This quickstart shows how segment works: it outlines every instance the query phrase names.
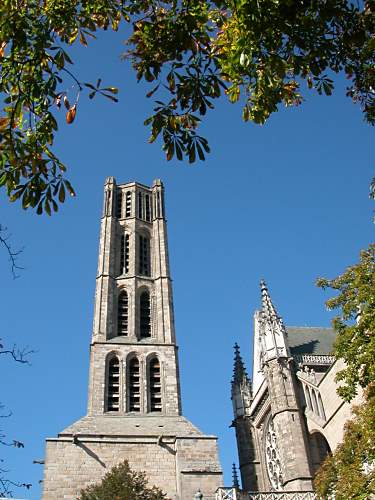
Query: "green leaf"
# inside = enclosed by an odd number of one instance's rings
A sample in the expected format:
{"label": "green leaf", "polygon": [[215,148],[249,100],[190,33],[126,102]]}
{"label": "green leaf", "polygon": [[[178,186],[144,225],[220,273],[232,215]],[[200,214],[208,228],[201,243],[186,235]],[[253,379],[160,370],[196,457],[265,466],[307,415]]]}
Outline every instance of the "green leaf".
{"label": "green leaf", "polygon": [[59,191],[58,198],[60,202],[60,203],[64,203],[65,199],[65,188],[63,183],[61,181]]}
{"label": "green leaf", "polygon": [[196,146],[198,153],[198,155],[201,161],[205,161],[205,157],[201,146],[197,140],[196,145]]}
{"label": "green leaf", "polygon": [[189,163],[194,163],[196,159],[196,155],[195,146],[193,142],[192,144],[189,151]]}
{"label": "green leaf", "polygon": [[64,181],[63,181],[69,193],[73,198],[74,196],[75,198],[76,194],[71,184],[68,180],[64,179]]}

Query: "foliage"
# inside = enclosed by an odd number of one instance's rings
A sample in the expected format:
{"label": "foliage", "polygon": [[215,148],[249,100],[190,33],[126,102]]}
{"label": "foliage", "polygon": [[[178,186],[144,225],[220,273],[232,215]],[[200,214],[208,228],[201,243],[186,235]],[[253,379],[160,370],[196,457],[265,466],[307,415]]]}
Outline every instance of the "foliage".
{"label": "foliage", "polygon": [[90,99],[99,94],[117,102],[117,88],[102,87],[100,78],[96,84],[80,82],[71,70],[73,62],[69,53],[70,46],[79,43],[86,46],[98,30],[117,30],[120,22],[126,22],[132,28],[124,58],[130,60],[140,80],[144,80],[153,86],[146,97],[156,96],[154,112],[145,122],[151,129],[150,143],[161,136],[167,159],[187,157],[190,162],[204,159],[209,150],[208,141],[197,133],[200,121],[223,91],[232,103],[243,99],[243,120],[263,123],[282,104],[288,106],[299,105],[303,100],[303,86],[329,96],[333,88],[332,73],[345,72],[349,82],[348,95],[362,106],[365,118],[370,123],[375,123],[374,90],[375,86],[374,51],[375,0],[355,4],[343,0],[170,0],[3,0],[0,4],[0,92],[3,99],[3,110],[0,116],[0,186],[4,186],[11,201],[21,200],[23,208],[35,208],[37,213],[58,211],[58,203],[64,203],[67,192],[74,197],[74,190],[65,176],[65,167],[53,151],[54,138],[58,128],[56,114],[63,104],[66,108],[66,123],[73,124],[77,114],[80,94],[86,90]]}
{"label": "foliage", "polygon": [[144,473],[135,472],[131,470],[127,461],[125,461],[114,467],[104,477],[101,483],[97,485],[89,486],[84,490],[81,490],[80,496],[78,500],[161,500],[166,499],[166,495],[157,487],[148,487],[146,478]]}
{"label": "foliage", "polygon": [[375,396],[374,385],[369,388],[367,401],[360,406],[354,409],[355,418],[346,423],[343,442],[337,448],[334,453],[325,460],[318,472],[314,482],[318,498],[324,500],[330,499],[341,500],[346,500],[350,499],[363,500],[370,498],[375,494]]}
{"label": "foliage", "polygon": [[340,292],[337,296],[328,300],[326,304],[329,309],[340,309],[340,314],[333,319],[333,326],[338,335],[334,347],[335,356],[344,360],[346,367],[337,374],[337,381],[343,381],[344,385],[338,388],[338,392],[345,400],[350,401],[356,395],[358,385],[364,388],[375,382],[375,261],[375,244],[371,244],[368,249],[361,252],[359,263],[350,267],[340,276],[331,280],[320,278],[316,284],[324,289],[328,287]]}

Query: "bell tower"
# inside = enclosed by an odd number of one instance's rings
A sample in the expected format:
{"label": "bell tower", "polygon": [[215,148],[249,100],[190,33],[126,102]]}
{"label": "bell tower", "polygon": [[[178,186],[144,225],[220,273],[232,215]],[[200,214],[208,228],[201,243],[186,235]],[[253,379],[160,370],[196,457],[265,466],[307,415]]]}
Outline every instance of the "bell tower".
{"label": "bell tower", "polygon": [[205,435],[182,415],[178,363],[178,348],[176,344],[164,201],[164,187],[159,179],[150,187],[134,182],[118,185],[112,176],[105,181],[96,285],[93,330],[90,348],[90,365],[87,415],[60,432],[57,438],[47,438],[46,451],[43,500],[75,500],[81,489],[100,480],[112,467],[126,459],[132,469],[145,472],[151,484],[160,487],[171,500],[183,500],[191,498],[199,489],[205,497],[213,497],[217,488],[222,485],[222,475],[215,436]]}
{"label": "bell tower", "polygon": [[[103,212],[101,223],[99,258],[96,285],[94,320],[91,348],[90,381],[88,404],[88,414],[136,415],[158,414],[171,416],[181,414],[181,404],[173,312],[172,291],[168,259],[166,222],[164,212],[164,189],[160,180],[156,180],[151,188],[138,183],[130,183],[117,186],[114,178],[108,178],[105,183]],[[121,353],[121,364],[117,353]],[[102,370],[104,364],[107,370]]]}

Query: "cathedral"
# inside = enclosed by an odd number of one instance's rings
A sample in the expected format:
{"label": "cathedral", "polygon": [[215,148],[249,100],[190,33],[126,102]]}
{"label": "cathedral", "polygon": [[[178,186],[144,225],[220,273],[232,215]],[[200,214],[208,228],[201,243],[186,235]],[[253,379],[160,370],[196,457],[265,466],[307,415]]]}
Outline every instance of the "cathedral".
{"label": "cathedral", "polygon": [[[323,459],[342,441],[345,423],[351,416],[351,405],[343,401],[336,393],[335,375],[344,366],[331,355],[336,334],[331,328],[305,327],[289,327],[284,325],[273,304],[266,284],[261,282],[261,309],[255,313],[254,320],[252,382],[248,376],[237,344],[235,345],[234,368],[231,389],[234,417],[233,424],[236,434],[242,489],[249,493],[247,499],[260,499],[259,492],[272,493],[272,498],[278,498],[277,491],[283,498],[298,499],[313,499],[313,478]],[[353,402],[357,405],[361,400],[360,394]]]}
{"label": "cathedral", "polygon": [[205,435],[182,415],[177,348],[174,324],[172,289],[169,267],[163,184],[157,179],[151,187],[138,183],[116,185],[115,178],[105,180],[104,203],[101,225],[92,340],[90,346],[90,361],[87,415],[60,432],[57,438],[47,438],[45,459],[43,500],[75,500],[82,488],[99,481],[113,466],[126,459],[132,469],[146,472],[150,484],[160,487],[171,500],[191,500],[197,492],[205,499],[214,499],[217,488],[222,485],[222,475],[215,436]]}
{"label": "cathedral", "polygon": [[170,278],[163,184],[156,179],[151,187],[135,182],[117,185],[114,177],[105,181],[95,299],[93,330],[91,339],[87,415],[46,441],[43,500],[76,500],[82,488],[100,481],[113,466],[126,459],[133,470],[146,472],[150,484],[160,487],[171,500],[274,499],[313,500],[313,478],[321,462],[342,440],[344,423],[351,415],[351,407],[337,396],[335,376],[342,366],[331,354],[335,335],[331,328],[286,327],[277,312],[265,283],[261,282],[261,307],[254,317],[252,382],[249,377],[236,343],[231,395],[234,414],[232,425],[236,433],[242,489],[235,476],[233,486],[223,487],[216,437],[204,434],[182,415],[177,346],[174,323],[172,287]]}

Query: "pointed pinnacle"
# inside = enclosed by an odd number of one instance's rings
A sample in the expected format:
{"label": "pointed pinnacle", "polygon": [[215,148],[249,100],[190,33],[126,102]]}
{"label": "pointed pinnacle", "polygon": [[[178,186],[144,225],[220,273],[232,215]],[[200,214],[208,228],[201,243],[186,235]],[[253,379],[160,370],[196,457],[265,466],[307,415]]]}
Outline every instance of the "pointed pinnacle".
{"label": "pointed pinnacle", "polygon": [[261,280],[260,285],[261,289],[262,305],[262,313],[265,319],[273,321],[280,321],[282,325],[282,320],[278,314],[276,309],[272,302],[265,280]]}
{"label": "pointed pinnacle", "polygon": [[237,473],[237,469],[235,463],[233,463],[232,466],[232,487],[235,488],[239,488],[239,482]]}
{"label": "pointed pinnacle", "polygon": [[245,378],[247,382],[248,381],[248,377],[244,363],[240,354],[240,349],[237,343],[235,343],[234,348],[234,365],[233,372],[232,385],[236,383],[241,384]]}

